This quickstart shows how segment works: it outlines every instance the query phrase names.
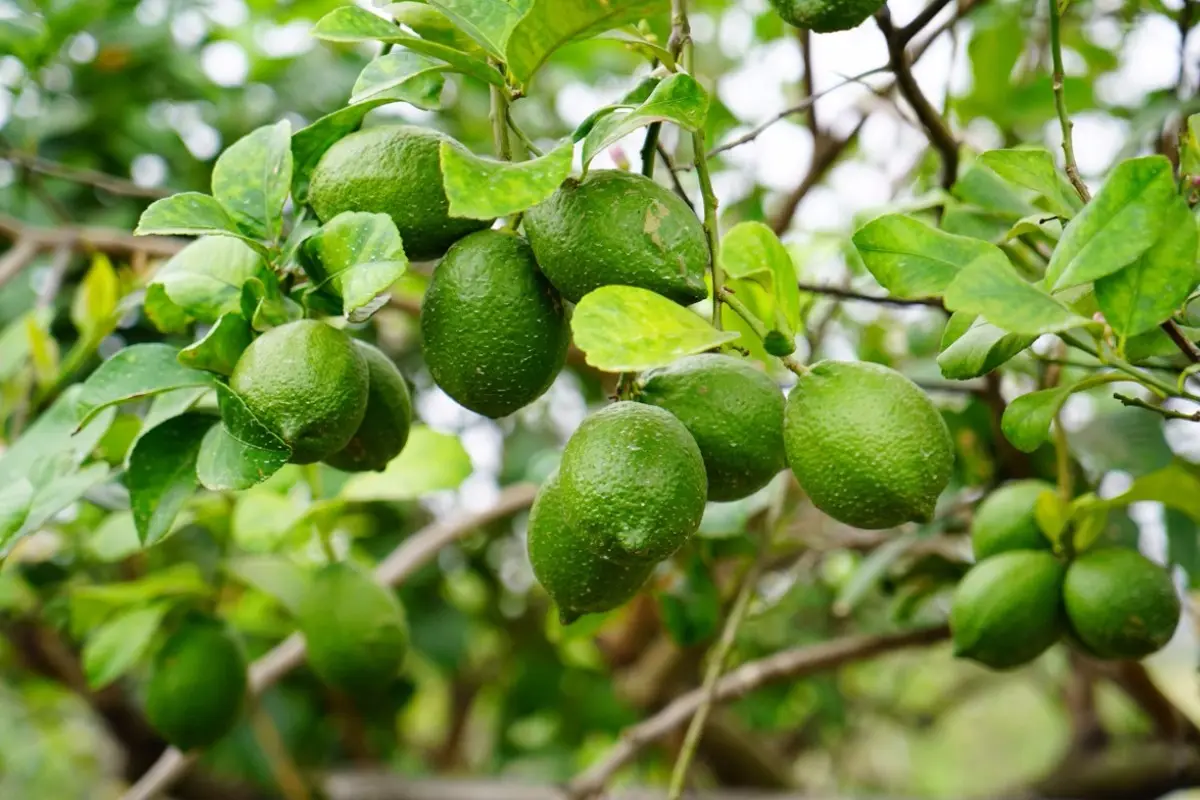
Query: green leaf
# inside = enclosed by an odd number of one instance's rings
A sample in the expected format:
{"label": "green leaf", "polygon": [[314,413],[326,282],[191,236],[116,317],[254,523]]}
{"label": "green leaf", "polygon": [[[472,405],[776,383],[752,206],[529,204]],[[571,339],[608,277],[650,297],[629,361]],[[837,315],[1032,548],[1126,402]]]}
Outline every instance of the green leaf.
{"label": "green leaf", "polygon": [[256,555],[241,557],[225,562],[224,569],[241,582],[258,590],[279,601],[281,605],[294,615],[298,613],[306,593],[309,580],[309,574],[289,559],[279,556]]}
{"label": "green leaf", "polygon": [[0,487],[0,545],[11,540],[22,528],[28,516],[32,506],[35,490],[30,480],[21,478]]}
{"label": "green leaf", "polygon": [[433,491],[455,489],[472,473],[471,460],[458,437],[433,431],[427,427],[418,425],[412,429],[409,439],[400,455],[393,459],[382,473],[358,473],[349,478],[339,491],[339,498],[346,501],[396,501],[417,499]]}
{"label": "green leaf", "polygon": [[221,316],[216,323],[203,338],[178,353],[178,361],[189,368],[211,372],[227,376],[231,374],[241,353],[252,343],[253,336],[250,325],[239,313],[230,312]]}
{"label": "green leaf", "polygon": [[1006,180],[1034,191],[1045,198],[1047,207],[1052,213],[1064,219],[1070,219],[1083,207],[1083,203],[1067,179],[1056,167],[1053,156],[1046,150],[1039,148],[1024,149],[1008,149],[987,151],[979,156],[979,161]]}
{"label": "green leaf", "polygon": [[240,139],[225,150],[215,163],[212,176],[212,191],[214,197],[247,236],[274,242],[278,240],[282,232],[282,212],[292,180],[293,158],[290,147],[291,125],[286,119],[272,126],[263,126]]}
{"label": "green leaf", "polygon": [[129,490],[133,516],[140,539],[144,546],[150,546],[164,538],[171,528],[177,515],[197,487],[196,464],[202,440],[217,420],[206,414],[183,414],[160,424],[143,434],[136,442],[131,452],[125,482]]}
{"label": "green leaf", "polygon": [[[171,300],[167,294],[163,285],[159,283],[151,283],[147,287],[143,300],[143,312],[147,318],[160,333],[169,334],[179,334],[185,332],[192,321],[192,317],[180,306]],[[228,241],[237,241],[230,238]]]}
{"label": "green leaf", "polygon": [[191,387],[167,392],[155,396],[143,419],[142,430],[143,435],[161,423],[185,413],[210,391],[212,387]]}
{"label": "green leaf", "polygon": [[[996,369],[1030,346],[1037,337],[1009,333],[973,315],[957,312],[951,317],[937,362],[943,376],[952,380],[966,380],[984,375]],[[954,337],[949,336],[955,324],[966,327]]]}
{"label": "green leaf", "polygon": [[[267,486],[262,486],[239,494],[231,519],[231,532],[234,540],[240,549],[247,552],[271,552],[279,549],[287,544],[288,535],[306,513],[306,509],[294,498],[280,493]],[[305,525],[301,530],[306,539],[311,535],[311,526]],[[315,508],[315,504],[308,504],[307,509]]]}
{"label": "green leaf", "polygon": [[86,538],[85,545],[90,556],[101,563],[118,563],[141,550],[142,546],[133,517],[132,512],[117,512],[107,516],[93,532]]}
{"label": "green leaf", "polygon": [[1056,550],[1061,550],[1063,535],[1066,531],[1070,518],[1070,506],[1057,492],[1046,490],[1039,494],[1035,502],[1034,515],[1039,528],[1053,544]]}
{"label": "green leaf", "polygon": [[526,84],[554,51],[573,40],[585,38],[666,12],[669,8],[669,0],[533,0],[528,11],[515,26],[505,46],[505,60],[511,73],[519,83]]}
{"label": "green leaf", "polygon": [[299,319],[303,316],[303,309],[294,301],[284,295],[278,279],[272,272],[265,271],[243,284],[240,301],[241,316],[250,321],[253,330],[261,331]]}
{"label": "green leaf", "polygon": [[1196,221],[1186,203],[1181,198],[1175,198],[1166,211],[1160,238],[1131,264],[1095,281],[1095,298],[1107,322],[1122,339],[1142,333],[1169,319],[1184,303],[1200,278],[1197,268],[1197,248],[1200,241]]}
{"label": "green leaf", "polygon": [[115,611],[130,606],[143,606],[155,600],[206,597],[211,592],[196,563],[180,562],[156,570],[142,578],[130,581],[93,585],[76,585],[70,588],[71,628],[76,631],[89,631],[97,627]]}
{"label": "green leaf", "polygon": [[742,222],[730,229],[721,240],[720,257],[723,269],[733,288],[744,295],[746,289],[754,290],[747,283],[752,282],[764,290],[763,302],[751,305],[765,306],[763,323],[772,331],[777,331],[791,340],[802,326],[803,305],[800,296],[795,267],[791,255],[771,228],[759,222]]}
{"label": "green leaf", "polygon": [[[398,23],[414,31],[423,39],[445,45],[457,50],[486,58],[486,53],[475,40],[466,34],[440,10],[426,4],[425,0],[417,2],[405,2],[389,3],[383,10]],[[520,0],[524,4],[528,0]]]}
{"label": "green leaf", "polygon": [[402,46],[414,52],[444,60],[452,70],[471,76],[500,87],[504,86],[504,77],[482,58],[473,56],[442,44],[404,34],[399,28],[367,10],[356,6],[343,6],[332,11],[319,20],[312,30],[314,37],[328,41],[353,43],[373,40]]}
{"label": "green leaf", "polygon": [[1180,149],[1180,170],[1184,175],[1193,176],[1200,175],[1200,114],[1193,114],[1188,117],[1186,127],[1186,134],[1183,138]]}
{"label": "green leaf", "polygon": [[78,465],[84,461],[107,431],[115,416],[115,409],[100,413],[81,428],[76,405],[82,390],[79,384],[70,387],[44,412],[0,455],[0,486],[6,486],[30,475],[39,460],[66,454],[71,464]]}
{"label": "green leaf", "polygon": [[1011,333],[1035,335],[1060,331],[1086,324],[1090,321],[1073,312],[1064,304],[1035,285],[1027,282],[1019,274],[999,249],[978,258],[960,272],[948,286],[945,293],[945,304],[949,310],[978,314],[994,325]]}
{"label": "green leaf", "polygon": [[585,171],[594,157],[632,132],[656,122],[668,121],[685,130],[694,131],[703,129],[707,119],[710,100],[709,95],[695,79],[686,73],[677,73],[660,82],[642,104],[630,110],[617,109],[597,121],[584,140],[582,152],[582,164]]}
{"label": "green leaf", "polygon": [[214,323],[222,314],[239,309],[239,300],[243,284],[265,269],[264,261],[257,252],[238,239],[218,236],[211,236],[196,240],[175,255],[156,273],[152,286],[160,285],[169,300],[187,314],[203,322]]}
{"label": "green leaf", "polygon": [[320,118],[311,124],[295,132],[292,136],[292,151],[294,164],[292,193],[297,203],[305,202],[311,175],[323,154],[335,143],[360,127],[364,118],[369,111],[395,101],[389,97],[378,98],[347,106]]}
{"label": "green leaf", "polygon": [[526,0],[518,6],[505,0],[428,0],[429,4],[439,9],[463,31],[482,46],[492,56],[501,61],[505,58],[505,46],[512,30],[529,4]]}
{"label": "green leaf", "polygon": [[109,332],[115,323],[114,316],[117,311],[121,293],[119,280],[116,272],[107,256],[99,253],[93,256],[91,266],[75,293],[71,306],[71,319],[82,338],[89,339],[99,333],[101,338]]}
{"label": "green leaf", "polygon": [[116,680],[129,670],[145,655],[169,608],[166,604],[158,603],[147,607],[134,609],[118,615],[93,631],[83,648],[82,659],[88,686],[94,690],[100,689]]}
{"label": "green leaf", "polygon": [[445,63],[407,50],[395,50],[374,59],[363,69],[353,87],[350,101],[352,105],[375,100],[402,101],[423,109],[436,109],[440,107],[440,99],[444,86]]}
{"label": "green leaf", "polygon": [[291,448],[254,416],[239,396],[222,383],[216,383],[222,423],[209,429],[202,441],[197,458],[196,468],[198,479],[203,486],[214,491],[247,489],[267,479],[286,464],[291,454]]}
{"label": "green leaf", "polygon": [[1115,168],[1096,197],[1067,225],[1047,267],[1046,283],[1053,292],[1099,279],[1131,263],[1158,239],[1165,215],[1175,195],[1172,166],[1164,156],[1148,156],[1123,162]]}
{"label": "green leaf", "polygon": [[211,196],[195,192],[185,192],[155,201],[142,213],[135,231],[135,235],[192,235],[217,234],[247,239],[220,203]]}
{"label": "green leaf", "polygon": [[689,559],[683,574],[668,591],[657,595],[664,627],[674,643],[681,647],[693,647],[710,639],[717,633],[721,617],[721,596],[712,576],[712,571],[699,556],[693,553]]}
{"label": "green leaf", "polygon": [[1200,522],[1200,480],[1186,465],[1176,462],[1163,468],[1137,478],[1125,493],[1106,501],[1111,508],[1123,507],[1136,502],[1158,502],[1182,512],[1196,522]]}
{"label": "green leaf", "polygon": [[576,307],[571,323],[576,345],[585,353],[587,363],[600,370],[611,372],[638,371],[666,365],[683,356],[711,350],[740,337],[737,332],[717,330],[695,313],[651,291],[633,287],[615,285],[602,287],[586,295]]}
{"label": "green leaf", "polygon": [[72,464],[65,458],[44,460],[37,465],[43,472],[31,480],[34,490],[28,513],[19,529],[7,539],[0,542],[0,557],[6,556],[15,542],[41,528],[54,516],[82,498],[84,494],[109,478],[108,464],[96,463],[79,468]]}
{"label": "green leaf", "polygon": [[[1179,354],[1179,348],[1164,331],[1157,327],[1128,339],[1124,344],[1125,357],[1130,361],[1136,363],[1149,358],[1175,356]],[[1195,342],[1200,341],[1200,328],[1184,326],[1179,326],[1183,334],[1191,341]]]}
{"label": "green leaf", "polygon": [[907,216],[890,214],[878,218],[861,227],[854,235],[852,240],[867,268],[881,286],[896,297],[911,298],[941,295],[954,278],[975,259],[1003,254],[993,245],[973,238],[946,233]]}
{"label": "green leaf", "polygon": [[453,142],[443,142],[440,146],[440,156],[445,190],[450,203],[449,212],[452,217],[490,220],[524,211],[550,197],[570,174],[573,154],[573,143],[567,142],[541,157],[523,162],[503,162],[476,156]]}
{"label": "green leaf", "polygon": [[1018,397],[1009,403],[1002,417],[1002,429],[1006,437],[1017,449],[1027,453],[1032,453],[1048,438],[1051,424],[1066,400],[1073,391],[1073,387],[1068,385],[1045,390],[1032,392]]}
{"label": "green leaf", "polygon": [[343,313],[353,321],[362,321],[355,313],[361,309],[370,308],[375,300],[405,274],[409,264],[397,227],[389,215],[380,213],[343,212],[329,221],[303,244],[305,269],[313,280],[315,289],[329,288],[342,298]]}
{"label": "green leaf", "polygon": [[96,414],[106,407],[184,387],[211,387],[217,382],[211,374],[184,366],[177,361],[178,351],[169,345],[154,343],[132,345],[120,351],[99,366],[82,385],[77,404],[80,428]]}

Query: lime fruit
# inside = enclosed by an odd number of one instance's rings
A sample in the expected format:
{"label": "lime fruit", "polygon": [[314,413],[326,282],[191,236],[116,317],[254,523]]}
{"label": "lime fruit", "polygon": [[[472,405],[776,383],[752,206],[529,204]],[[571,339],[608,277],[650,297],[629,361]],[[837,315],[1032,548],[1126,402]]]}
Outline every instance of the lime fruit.
{"label": "lime fruit", "polygon": [[563,366],[569,341],[569,331],[563,305],[557,292],[539,271],[529,245],[517,235],[502,230],[474,233],[456,244],[436,268],[424,300],[421,317],[424,358],[436,383],[458,403],[480,414],[495,418],[510,414],[543,395]]}
{"label": "lime fruit", "polygon": [[534,575],[558,608],[561,621],[565,626],[587,613],[601,613],[623,605],[636,594],[654,569],[654,562],[618,563],[589,551],[583,538],[567,525],[561,495],[558,473],[554,473],[541,487],[531,510],[528,527],[528,553]]}
{"label": "lime fruit", "polygon": [[763,372],[744,359],[718,354],[700,354],[683,358],[666,367],[646,372],[638,382],[638,400],[667,410],[682,422],[698,445],[705,464],[709,501],[730,501],[743,498],[760,489],[786,467],[783,442],[784,398],[778,386]]}
{"label": "lime fruit", "polygon": [[995,669],[1009,669],[1023,664],[1037,657],[1057,641],[1064,628],[1062,604],[1063,565],[1049,552],[1023,550],[1002,553],[976,565],[961,581],[955,593],[950,619],[955,655],[973,660]]}
{"label": "lime fruit", "polygon": [[242,648],[224,624],[215,619],[194,618],[188,620],[167,639],[154,658],[146,690],[145,711],[148,721],[168,742],[182,750],[206,747],[216,742],[232,729],[240,716],[247,686],[246,661]]}
{"label": "lime fruit", "polygon": [[1068,620],[1075,638],[1093,655],[1107,659],[1140,659],[1160,649],[1170,641],[1179,622],[1181,611],[1180,601],[1167,571],[1130,548],[1112,547],[1090,551],[1078,557],[1068,568],[1063,589],[1063,596]]}
{"label": "lime fruit", "polygon": [[703,459],[694,439],[679,420],[663,409],[635,402],[618,402],[586,418],[565,446],[560,473],[561,497],[568,526],[579,534],[593,553],[623,564],[661,561],[683,545],[698,528],[705,508],[707,484]]}
{"label": "lime fruit", "polygon": [[235,365],[229,384],[255,416],[292,448],[292,463],[304,464],[317,462],[344,448],[357,431],[366,411],[369,391],[369,370],[366,360],[347,334],[317,320],[300,320],[271,329],[250,344]]}
{"label": "lime fruit", "polygon": [[357,430],[344,448],[325,459],[326,463],[338,469],[351,472],[380,471],[403,450],[408,438],[412,420],[412,407],[410,395],[405,379],[390,358],[377,348],[367,343],[355,340],[354,345],[365,360],[368,368],[369,380],[366,410]]}
{"label": "lime fruit", "polygon": [[456,241],[470,233],[490,227],[491,221],[451,217],[443,183],[439,152],[441,143],[451,139],[440,132],[408,125],[374,127],[350,134],[335,143],[325,152],[312,172],[308,200],[320,220],[326,222],[344,211],[386,213],[396,222],[407,257],[419,261],[439,258]]}
{"label": "lime fruit", "polygon": [[895,371],[874,363],[826,361],[816,364],[800,378],[788,397],[785,418],[785,441],[788,464],[817,508],[842,523],[864,529],[890,528],[908,521],[930,521],[938,497],[949,481],[954,458],[951,434],[936,407],[916,385]]}
{"label": "lime fruit", "polygon": [[408,636],[404,613],[394,593],[381,585],[356,565],[340,562],[324,566],[314,576],[301,603],[298,615],[299,627],[306,640],[309,663],[323,681],[352,695],[370,694],[395,679],[408,649]]}
{"label": "lime fruit", "polygon": [[982,501],[975,512],[970,531],[975,558],[980,561],[1002,552],[1014,550],[1051,550],[1052,544],[1038,526],[1035,516],[1035,508],[1038,497],[1046,491],[1055,492],[1055,487],[1047,482],[1036,480],[1022,480],[1008,483],[995,490]]}
{"label": "lime fruit", "polygon": [[596,288],[607,285],[627,285],[650,290],[687,305],[708,296],[704,276],[710,258],[703,227],[691,209],[674,193],[642,175],[613,170],[591,171],[583,181],[568,179],[552,197],[525,213],[524,227],[542,270],[564,297],[574,303]]}
{"label": "lime fruit", "polygon": [[771,5],[784,21],[794,26],[820,33],[848,30],[856,27],[864,22],[883,6],[885,0],[770,0]]}

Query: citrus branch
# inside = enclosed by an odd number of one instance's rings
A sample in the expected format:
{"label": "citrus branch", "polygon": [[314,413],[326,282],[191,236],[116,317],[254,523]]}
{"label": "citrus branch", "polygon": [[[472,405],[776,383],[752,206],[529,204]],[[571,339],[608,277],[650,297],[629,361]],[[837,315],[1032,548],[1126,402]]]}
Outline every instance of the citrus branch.
{"label": "citrus branch", "polygon": [[1074,153],[1072,132],[1073,124],[1070,119],[1066,103],[1060,29],[1061,15],[1058,0],[1049,0],[1049,25],[1050,41],[1053,69],[1052,82],[1056,109],[1062,132],[1062,147],[1065,159],[1065,167],[1069,180],[1083,202],[1088,202],[1091,198],[1089,190],[1081,178]]}
{"label": "citrus branch", "polygon": [[54,161],[23,153],[15,149],[8,149],[0,153],[0,160],[5,160],[32,172],[54,178],[92,187],[116,195],[149,199],[160,199],[174,194],[173,190],[157,187],[143,186],[122,178],[95,170],[74,167]]}
{"label": "citrus branch", "polygon": [[[764,344],[769,332],[760,319],[729,289],[723,287],[715,293],[714,302],[719,301],[729,306],[751,329]],[[779,357],[784,366],[798,376],[803,376],[809,372],[809,368],[801,363],[792,356]]]}

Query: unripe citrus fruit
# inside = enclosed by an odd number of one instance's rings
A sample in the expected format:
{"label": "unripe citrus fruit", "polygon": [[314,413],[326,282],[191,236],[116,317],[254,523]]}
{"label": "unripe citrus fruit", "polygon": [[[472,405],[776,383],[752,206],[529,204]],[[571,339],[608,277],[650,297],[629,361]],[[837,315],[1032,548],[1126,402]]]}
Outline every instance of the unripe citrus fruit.
{"label": "unripe citrus fruit", "polygon": [[1113,547],[1090,551],[1077,558],[1067,570],[1063,593],[1067,616],[1073,633],[1086,650],[1098,657],[1108,659],[1140,659],[1160,649],[1170,641],[1178,624],[1181,612],[1180,601],[1167,571],[1132,549]]}
{"label": "unripe citrus fruit", "polygon": [[367,362],[347,334],[317,320],[299,320],[270,330],[251,343],[238,360],[228,383],[254,415],[293,449],[292,463],[303,464],[319,461],[345,447],[354,435],[363,419],[368,401],[369,373]]}
{"label": "unripe citrus fruit", "polygon": [[563,624],[569,624],[584,614],[605,612],[624,604],[636,594],[654,569],[654,562],[644,562],[620,564],[590,551],[581,537],[566,524],[558,476],[556,472],[540,489],[531,511],[528,527],[528,553],[535,576],[559,609],[559,617]]}
{"label": "unripe citrus fruit", "polygon": [[771,5],[784,21],[792,25],[821,33],[846,30],[857,27],[875,13],[884,4],[884,0],[770,0]]}
{"label": "unripe citrus fruit", "polygon": [[355,340],[354,345],[366,361],[369,377],[367,406],[361,423],[349,442],[344,448],[324,460],[331,466],[346,471],[382,471],[390,461],[400,453],[407,441],[412,421],[412,408],[410,395],[405,379],[390,358],[371,344]]}
{"label": "unripe citrus fruit", "polygon": [[1008,483],[998,488],[984,499],[977,508],[971,526],[971,539],[976,560],[981,561],[999,553],[1014,550],[1051,550],[1052,544],[1038,526],[1035,516],[1035,508],[1038,497],[1046,491],[1054,491],[1055,487],[1047,482],[1036,480],[1022,480]]}
{"label": "unripe citrus fruit", "polygon": [[422,306],[421,323],[425,360],[436,383],[462,406],[492,418],[506,416],[535,400],[549,388],[564,363],[570,336],[563,306],[557,292],[539,271],[529,245],[520,237],[507,231],[486,231],[473,234],[455,244],[435,270]]}
{"label": "unripe citrus fruit", "polygon": [[949,431],[937,408],[915,384],[894,370],[873,363],[827,361],[816,364],[800,378],[788,397],[785,419],[785,440],[788,464],[816,507],[844,524],[866,529],[889,528],[908,521],[930,521],[937,499],[949,480],[953,463],[953,448]]}
{"label": "unripe citrus fruit", "polygon": [[1044,551],[1009,551],[975,565],[960,582],[955,593],[950,620],[955,654],[997,669],[1009,669],[1030,661],[1054,644],[1063,631],[1062,595],[1063,565],[1051,554]]}
{"label": "unripe citrus fruit", "polygon": [[240,715],[247,687],[246,662],[242,648],[223,623],[212,619],[190,619],[169,637],[155,656],[147,686],[145,711],[148,721],[167,741],[182,750],[210,746],[233,728]]}
{"label": "unripe citrus fruit", "polygon": [[405,125],[372,127],[349,135],[336,142],[323,155],[312,173],[309,191],[309,203],[323,223],[343,212],[356,211],[389,214],[396,224],[408,257],[415,260],[429,260],[442,256],[455,241],[470,233],[489,227],[490,221],[451,217],[443,183],[439,152],[441,143],[450,139],[438,131]]}
{"label": "unripe citrus fruit", "polygon": [[657,562],[670,555],[689,539],[698,527],[704,512],[707,489],[704,463],[697,444],[680,421],[667,411],[636,402],[618,402],[585,419],[565,447],[560,472],[560,491],[567,525],[579,534],[592,552],[620,563]]}
{"label": "unripe citrus fruit", "polygon": [[674,193],[642,175],[616,170],[596,170],[581,181],[569,178],[552,197],[527,212],[523,224],[542,270],[564,297],[576,303],[586,294],[604,285],[626,285],[647,289],[688,305],[708,296],[704,276],[710,258],[703,228],[692,210]]}
{"label": "unripe citrus fruit", "polygon": [[666,367],[646,372],[639,381],[638,400],[668,410],[681,421],[696,441],[704,461],[708,483],[708,499],[712,501],[731,501],[745,497],[760,489],[785,467],[783,436],[784,398],[778,386],[763,372],[744,359],[718,354],[700,354],[683,358]]}
{"label": "unripe citrus fruit", "polygon": [[299,628],[305,637],[310,664],[315,672],[327,683],[354,695],[368,694],[393,680],[399,671],[408,648],[408,633],[403,610],[393,592],[379,584],[355,565],[341,562],[324,566],[314,575],[298,612]]}

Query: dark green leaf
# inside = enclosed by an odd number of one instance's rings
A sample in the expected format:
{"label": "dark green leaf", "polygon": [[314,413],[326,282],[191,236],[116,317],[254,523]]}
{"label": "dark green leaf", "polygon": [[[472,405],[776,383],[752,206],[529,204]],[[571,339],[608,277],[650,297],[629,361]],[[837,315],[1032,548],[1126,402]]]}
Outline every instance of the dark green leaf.
{"label": "dark green leaf", "polygon": [[[957,312],[951,317],[937,362],[944,377],[954,380],[966,380],[989,373],[1032,345],[1036,337],[1009,333],[973,315]],[[957,326],[962,328],[957,331],[952,330]]]}
{"label": "dark green leaf", "polygon": [[1037,286],[1026,281],[1019,275],[1003,253],[998,250],[979,257],[959,273],[946,289],[945,302],[948,309],[980,315],[996,326],[1011,333],[1035,335],[1060,331],[1086,324],[1088,320],[1073,312],[1064,304]]}
{"label": "dark green leaf", "polygon": [[489,220],[521,212],[550,197],[571,172],[573,148],[569,141],[541,157],[523,162],[512,163],[477,157],[458,144],[443,142],[439,148],[445,190],[450,203],[450,216]]}
{"label": "dark green leaf", "polygon": [[435,109],[439,107],[444,84],[445,63],[407,50],[395,50],[378,57],[369,63],[360,74],[352,90],[350,101],[352,105],[376,100],[403,101],[423,109]]}
{"label": "dark green leaf", "polygon": [[327,288],[343,299],[343,314],[358,321],[355,312],[368,307],[404,274],[408,265],[400,235],[393,220],[386,213],[344,212],[329,221],[304,243],[305,266],[317,289]]}
{"label": "dark green leaf", "polygon": [[280,237],[282,230],[282,210],[292,181],[293,159],[290,147],[291,125],[286,119],[272,126],[261,127],[240,139],[223,152],[214,166],[212,177],[213,196],[225,209],[241,230],[251,237],[274,242]]}
{"label": "dark green leaf", "polygon": [[167,604],[157,603],[147,607],[133,609],[116,616],[91,632],[82,652],[83,665],[88,685],[93,690],[100,689],[116,680],[131,668],[145,655],[169,608]]}
{"label": "dark green leaf", "polygon": [[109,406],[185,387],[211,387],[217,382],[211,374],[183,366],[177,359],[178,350],[166,344],[149,343],[130,346],[120,351],[96,369],[83,384],[78,399],[77,408],[80,428],[98,412]]}
{"label": "dark green leaf", "polygon": [[891,214],[877,218],[862,227],[853,235],[853,242],[868,269],[879,283],[894,296],[908,298],[941,295],[960,271],[977,258],[1003,254],[994,246],[977,239],[945,233],[905,215]]}
{"label": "dark green leaf", "polygon": [[271,272],[264,271],[256,277],[246,281],[242,288],[240,303],[240,311],[243,318],[249,320],[254,330],[261,331],[299,319],[303,316],[303,309],[295,302],[283,294],[278,278]]}
{"label": "dark green leaf", "polygon": [[239,313],[230,312],[221,316],[216,323],[202,339],[179,352],[178,359],[180,363],[193,369],[208,371],[227,376],[231,374],[241,353],[248,347],[253,338],[250,325]]}
{"label": "dark green leaf", "polygon": [[677,73],[661,81],[643,103],[631,110],[615,110],[597,121],[584,140],[582,155],[582,162],[584,171],[596,155],[638,129],[656,122],[668,121],[686,130],[695,131],[703,129],[707,118],[710,99],[708,94],[696,80],[686,73]]}
{"label": "dark green leaf", "polygon": [[222,423],[209,429],[201,444],[197,458],[196,470],[200,484],[214,491],[247,489],[267,479],[286,464],[291,454],[290,448],[255,417],[238,395],[222,383],[218,383],[217,387]]}
{"label": "dark green leaf", "polygon": [[1039,148],[1013,149],[987,151],[979,156],[979,161],[1005,179],[1015,184],[1035,191],[1046,200],[1047,208],[1053,213],[1065,219],[1070,219],[1083,207],[1083,203],[1066,178],[1056,167],[1053,156],[1046,150]]}
{"label": "dark green leaf", "polygon": [[203,322],[215,322],[223,313],[238,310],[241,290],[244,283],[264,270],[265,265],[259,254],[240,240],[228,237],[208,236],[193,242],[171,258],[156,274],[152,286],[161,285],[168,299],[189,315]]}
{"label": "dark green leaf", "polygon": [[166,421],[143,434],[136,443],[130,455],[125,481],[128,488],[137,531],[144,546],[154,545],[168,534],[178,513],[197,487],[196,465],[202,439],[217,420],[206,414],[185,414]]}

